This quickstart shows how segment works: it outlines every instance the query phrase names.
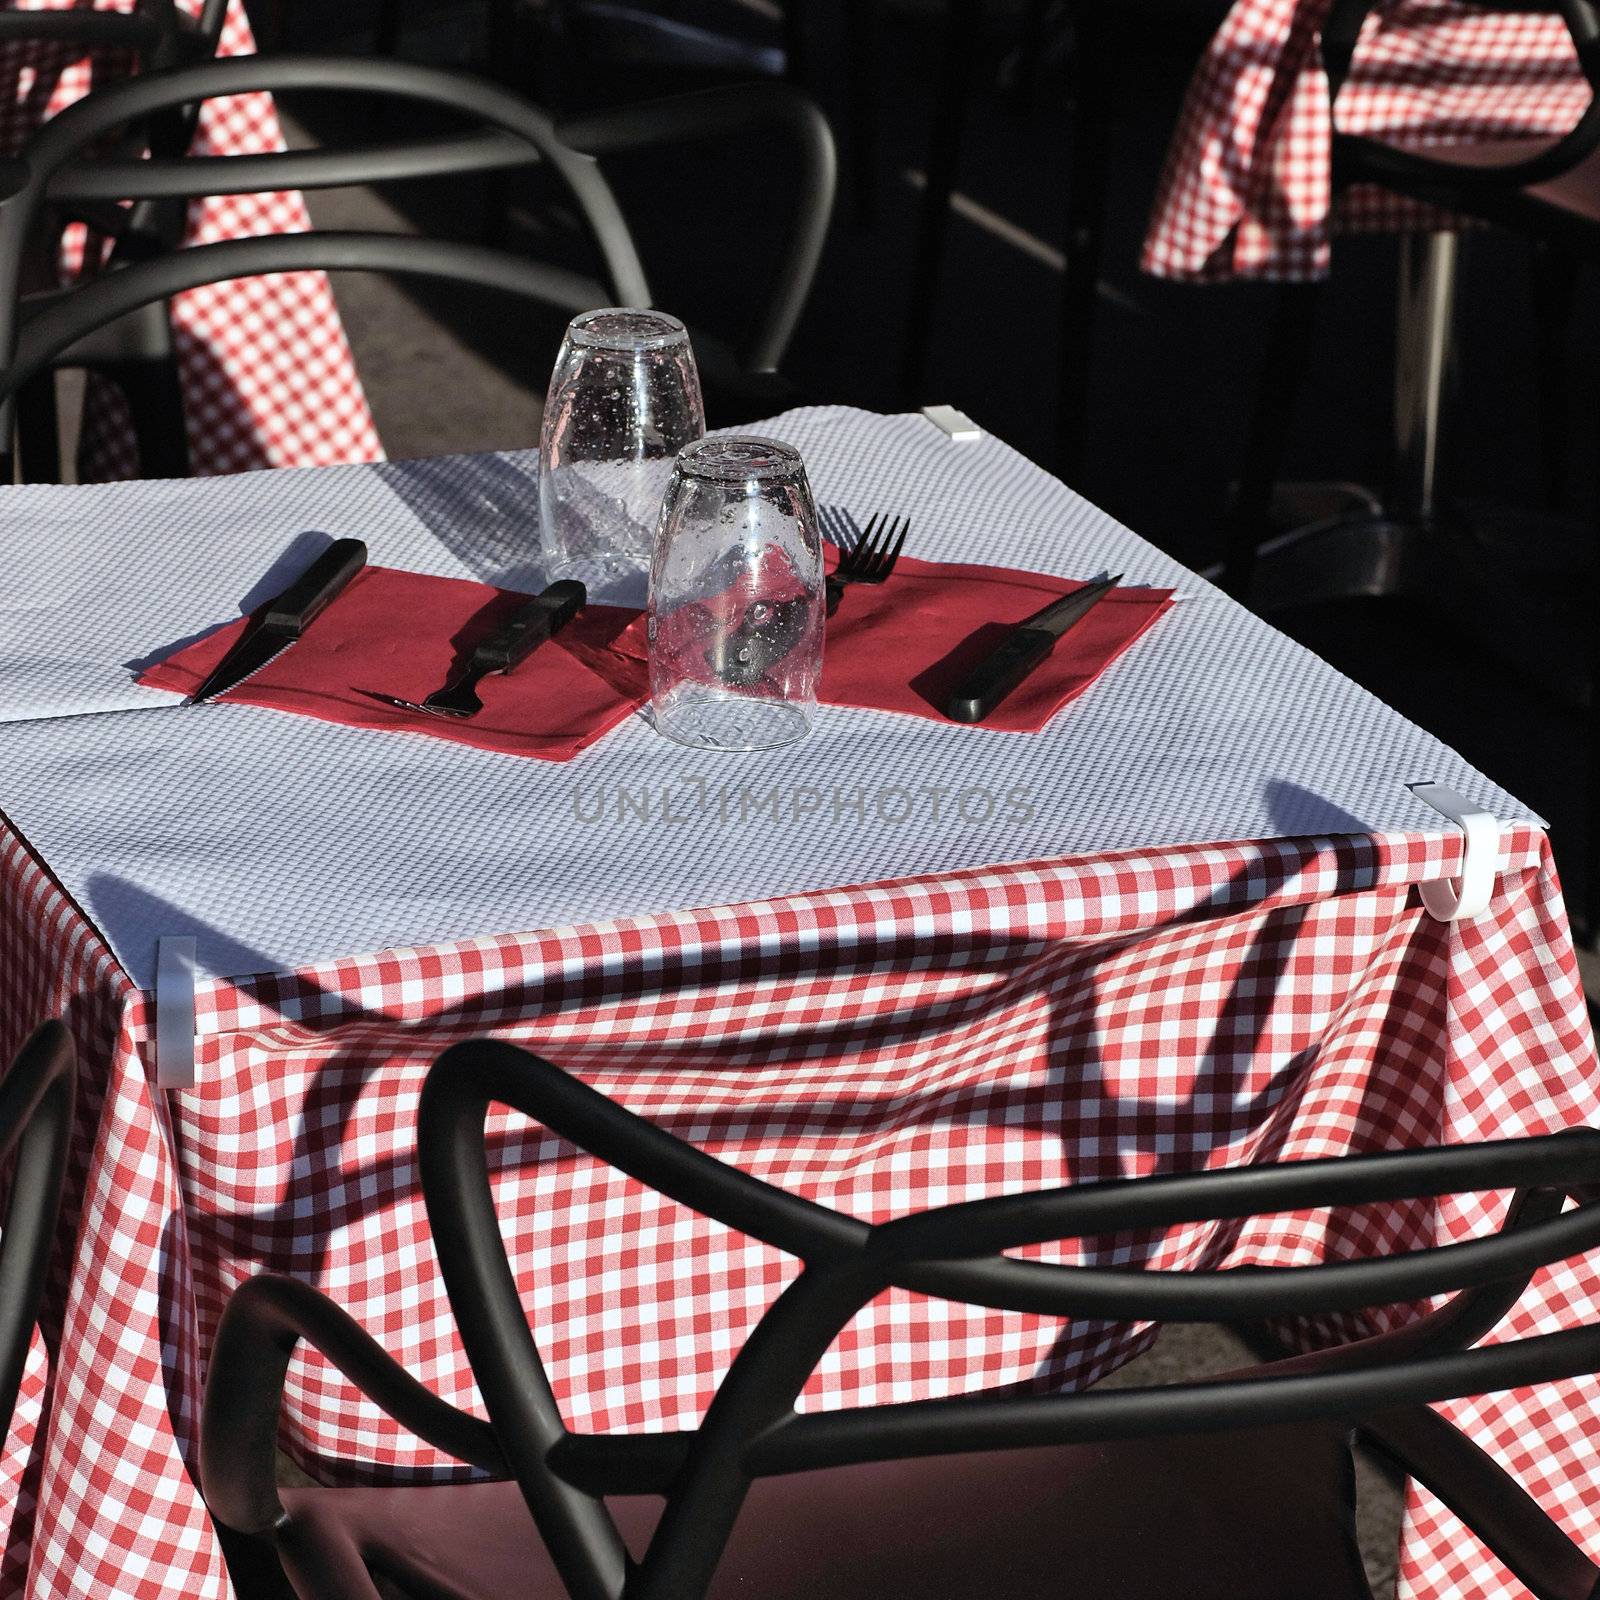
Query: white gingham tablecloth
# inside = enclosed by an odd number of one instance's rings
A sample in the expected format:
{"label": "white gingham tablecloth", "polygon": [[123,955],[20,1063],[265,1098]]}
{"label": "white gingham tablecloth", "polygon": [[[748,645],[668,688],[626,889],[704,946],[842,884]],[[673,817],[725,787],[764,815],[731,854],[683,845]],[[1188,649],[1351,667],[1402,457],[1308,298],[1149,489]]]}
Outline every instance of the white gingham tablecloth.
{"label": "white gingham tablecloth", "polygon": [[[1457,225],[1441,214],[1369,186],[1352,188],[1332,216],[1330,105],[1318,41],[1332,0],[1236,0],[1196,69],[1167,158],[1142,254],[1142,269],[1159,277],[1198,280],[1241,278],[1307,280],[1327,274],[1333,230],[1388,231]],[[1336,109],[1341,131],[1415,146],[1559,136],[1573,127],[1591,98],[1565,27],[1557,15],[1492,13],[1448,0],[1390,0],[1369,18]]]}
{"label": "white gingham tablecloth", "polygon": [[[48,1308],[50,1426],[30,1451],[34,1507],[16,1513],[0,1593],[211,1598],[228,1593],[220,1553],[194,1484],[196,1417],[205,1353],[230,1290],[262,1267],[304,1275],[344,1305],[410,1370],[451,1402],[477,1406],[430,1247],[414,1163],[416,1098],[429,1063],[450,1040],[491,1031],[539,1049],[640,1112],[769,1179],[869,1219],[970,1197],[1121,1174],[1530,1133],[1596,1121],[1600,1079],[1547,838],[1531,820],[1505,827],[1493,904],[1470,924],[1440,925],[1419,906],[1415,885],[1459,870],[1460,836],[1442,826],[1158,846],[906,871],[887,881],[824,880],[739,905],[641,911],[577,925],[496,932],[203,982],[198,998],[198,1088],[168,1095],[151,1086],[151,1003],[59,880],[26,818],[0,827],[0,1051],[47,1013],[68,1017],[86,1064],[61,1293]],[[692,1424],[739,1343],[794,1264],[662,1201],[504,1114],[492,1126],[506,1236],[557,1392],[572,1424],[600,1430]],[[892,1294],[870,1306],[827,1355],[804,1404],[873,1403],[1003,1384],[1070,1385],[1093,1381],[1145,1346],[1150,1331],[997,1314]],[[1169,1265],[1305,1261],[1468,1236],[1500,1221],[1500,1196],[1342,1216],[1274,1218],[1222,1235],[1203,1228],[1107,1243],[1105,1256]],[[1600,1483],[1590,1469],[1600,1384],[1586,1380],[1472,1402],[1453,1411],[1587,1548],[1600,1554]],[[287,1446],[333,1481],[413,1481],[452,1469],[369,1407],[314,1357],[291,1368]],[[1413,1492],[1403,1554],[1406,1595],[1501,1600],[1521,1592],[1437,1504]],[[1500,1332],[1570,1324],[1600,1306],[1596,1262],[1544,1274]],[[826,413],[779,420],[873,440],[913,423]],[[180,709],[89,711],[62,725],[168,724],[199,714]],[[1156,630],[1071,713],[1122,696]],[[1232,614],[1193,580],[1169,623]],[[125,832],[156,857],[184,842],[129,815]],[[45,737],[48,717],[0,724],[8,754]],[[983,471],[1019,460],[986,443],[943,447]],[[1122,738],[1170,739],[1127,706]],[[1285,734],[1290,749],[1340,735],[1306,724]],[[528,785],[565,770],[525,762]],[[554,840],[546,873],[567,870]]]}
{"label": "white gingham tablecloth", "polygon": [[[321,273],[295,273],[201,287],[173,298],[170,313],[178,355],[192,470],[198,474],[230,473],[254,468],[381,460],[382,450],[327,279]],[[118,72],[116,59],[73,59],[59,46],[29,44],[0,51],[0,152],[11,154],[46,117]],[[297,192],[207,198],[191,203],[184,245],[305,231],[311,226],[304,201]],[[270,154],[285,148],[270,95],[256,94],[211,101],[204,105],[192,153],[198,156]],[[137,452],[121,401],[109,385],[97,384],[87,417],[79,470],[90,481],[137,477]],[[221,57],[253,53],[254,43],[242,0],[230,0],[217,50]],[[15,9],[69,9],[85,0],[8,0]],[[197,15],[203,0],[178,0],[184,10]],[[130,0],[109,0],[104,9],[133,9]]]}

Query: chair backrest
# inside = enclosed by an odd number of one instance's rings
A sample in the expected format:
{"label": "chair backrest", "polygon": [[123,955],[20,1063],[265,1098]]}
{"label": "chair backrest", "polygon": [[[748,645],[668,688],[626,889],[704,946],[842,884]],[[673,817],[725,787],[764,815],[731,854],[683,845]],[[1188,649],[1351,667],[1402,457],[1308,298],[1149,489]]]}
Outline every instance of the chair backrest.
{"label": "chair backrest", "polygon": [[[548,115],[497,84],[461,73],[365,57],[240,57],[133,78],[81,100],[48,122],[9,168],[0,164],[0,398],[7,398],[77,341],[129,312],[186,288],[234,277],[307,268],[371,270],[465,279],[542,299],[570,312],[613,303],[648,306],[652,297],[631,233],[596,158],[611,151],[776,130],[798,149],[803,167],[767,306],[746,353],[751,371],[775,369],[809,292],[831,211],[835,157],[826,121],[812,103],[780,84],[744,85],[599,113],[557,128]],[[45,205],[321,188],[503,169],[543,161],[559,177],[585,221],[606,273],[604,283],[501,252],[396,235],[308,234],[207,245],[127,266],[57,297],[36,315],[20,312],[16,296],[21,266]],[[379,96],[451,111],[489,130],[446,138],[250,157],[161,157],[136,161],[81,161],[84,152],[111,131],[164,111],[227,95],[298,90]]]}
{"label": "chair backrest", "polygon": [[[199,12],[192,17],[173,0],[136,0],[131,10],[111,10],[71,6],[60,9],[10,9],[0,12],[0,51],[12,62],[20,51],[30,56],[44,55],[61,64],[109,53],[138,72],[164,70],[207,59],[215,53],[226,12],[226,0],[205,0]],[[155,147],[169,154],[182,153],[192,138],[198,107],[175,108],[146,131]]]}
{"label": "chair backrest", "polygon": [[28,9],[0,11],[0,46],[23,44],[55,45],[75,54],[95,50],[126,50],[148,59],[181,27],[175,0],[139,0],[132,11],[85,10],[79,7],[49,10]]}
{"label": "chair backrest", "polygon": [[0,1084],[0,1159],[17,1150],[9,1203],[0,1235],[0,1440],[6,1436],[17,1397],[54,1239],[72,1127],[75,1081],[75,1056],[70,1036],[59,1022],[48,1022],[27,1040]]}
{"label": "chair backrest", "polygon": [[[1517,1299],[1535,1269],[1600,1244],[1600,1203],[1562,1211],[1565,1195],[1600,1178],[1600,1129],[1541,1138],[1108,1182],[953,1205],[871,1226],[784,1191],[720,1162],[620,1107],[548,1062],[504,1043],[475,1040],[449,1049],[431,1069],[420,1104],[419,1157],[426,1206],[453,1310],[497,1436],[573,1600],[655,1600],[679,1600],[705,1592],[751,1481],[761,1476],[882,1459],[1202,1431],[1337,1417],[1538,1382],[1600,1369],[1600,1328],[1577,1329],[1466,1351]],[[688,1434],[577,1436],[565,1429],[516,1288],[493,1208],[485,1136],[486,1111],[503,1103],[672,1200],[800,1259],[803,1269],[767,1311],[730,1367],[698,1430]],[[976,1396],[799,1414],[793,1404],[817,1363],[853,1316],[878,1294],[897,1287],[936,1297],[1042,1315],[1117,1321],[1230,1321],[1346,1311],[1455,1293],[1449,1305],[1388,1337],[1360,1342],[1314,1371],[1138,1390],[1033,1396]],[[1290,1268],[1179,1272],[1050,1263],[1005,1254],[1025,1245],[1275,1213],[1520,1188],[1505,1230],[1491,1238],[1382,1258]],[[602,1499],[606,1493],[663,1493],[667,1502],[648,1551],[635,1569]]]}
{"label": "chair backrest", "polygon": [[[1383,142],[1364,138],[1341,138],[1335,145],[1335,176],[1340,176],[1341,148],[1359,151],[1359,178],[1404,181],[1413,193],[1419,185],[1439,184],[1438,202],[1448,205],[1452,191],[1512,191],[1552,179],[1578,165],[1600,145],[1600,7],[1595,0],[1465,0],[1471,8],[1489,13],[1559,15],[1572,41],[1581,70],[1594,96],[1572,129],[1535,154],[1515,161],[1483,166],[1467,166],[1400,149]],[[1348,78],[1361,29],[1381,0],[1334,0],[1321,35],[1322,58],[1334,100]]]}

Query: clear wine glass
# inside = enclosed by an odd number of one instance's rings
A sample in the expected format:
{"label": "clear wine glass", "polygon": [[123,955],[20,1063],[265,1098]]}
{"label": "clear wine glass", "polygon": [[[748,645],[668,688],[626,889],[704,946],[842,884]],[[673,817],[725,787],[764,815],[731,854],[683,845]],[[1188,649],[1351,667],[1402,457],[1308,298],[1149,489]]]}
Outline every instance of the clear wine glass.
{"label": "clear wine glass", "polygon": [[540,494],[543,559],[548,579],[577,578],[587,585],[591,598],[641,602],[662,500],[680,449],[705,435],[704,410],[698,374],[686,328],[676,317],[654,310],[612,308],[584,313],[571,321],[551,378],[542,424]]}
{"label": "clear wine glass", "polygon": [[649,624],[652,706],[657,729],[680,743],[717,750],[744,751],[785,745],[810,731],[823,650],[824,600],[821,543],[811,490],[800,454],[786,444],[759,437],[718,436],[690,445],[680,453],[662,510],[650,577]]}

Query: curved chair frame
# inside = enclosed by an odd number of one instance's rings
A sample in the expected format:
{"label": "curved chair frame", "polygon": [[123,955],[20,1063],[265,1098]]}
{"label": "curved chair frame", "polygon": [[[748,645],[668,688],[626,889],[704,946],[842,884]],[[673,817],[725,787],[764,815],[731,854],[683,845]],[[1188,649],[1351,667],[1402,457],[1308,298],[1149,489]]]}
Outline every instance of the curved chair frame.
{"label": "curved chair frame", "polygon": [[31,1332],[45,1280],[55,1236],[72,1128],[75,1087],[75,1055],[70,1035],[60,1022],[47,1022],[29,1038],[0,1083],[0,1159],[17,1150],[11,1196],[0,1238],[0,1441],[8,1432],[30,1345]]}
{"label": "curved chair frame", "polygon": [[543,301],[574,313],[596,306],[594,281],[483,247],[400,235],[329,231],[232,240],[194,247],[116,270],[38,305],[18,336],[11,365],[0,372],[0,401],[12,394],[93,334],[141,308],[191,288],[228,279],[302,270],[364,270],[459,281]]}
{"label": "curved chair frame", "polygon": [[[226,0],[206,0],[193,18],[173,0],[136,0],[132,11],[101,10],[76,6],[55,10],[0,10],[0,47],[31,45],[60,51],[66,59],[110,52],[130,56],[138,72],[156,71],[208,59],[215,53],[226,14]],[[59,251],[59,227],[81,221],[114,243],[111,262],[178,245],[186,211],[180,204],[129,206],[90,205],[61,210],[56,214],[57,234],[35,236],[31,271],[43,282],[53,278]],[[54,389],[47,384],[25,397],[18,413],[24,459],[53,480],[60,450]],[[179,106],[143,125],[126,128],[119,143],[129,155],[148,150],[180,156],[192,143],[200,107]],[[170,336],[164,319],[148,323],[146,341],[152,350],[171,356]]]}
{"label": "curved chair frame", "polygon": [[[1497,191],[1512,196],[1526,187],[1548,181],[1576,167],[1600,146],[1600,8],[1591,0],[1475,0],[1483,10],[1558,14],[1565,24],[1594,97],[1576,124],[1548,147],[1522,159],[1478,167],[1449,162],[1361,136],[1334,134],[1335,187],[1351,182],[1378,181],[1416,199],[1449,208],[1470,193],[1475,208],[1491,203]],[[1322,58],[1329,80],[1330,100],[1335,100],[1349,73],[1361,28],[1380,0],[1335,0],[1322,34]]]}
{"label": "curved chair frame", "polygon": [[[46,201],[168,198],[286,188],[316,188],[546,161],[562,179],[586,219],[616,302],[648,306],[651,294],[631,234],[595,158],[613,151],[775,128],[794,137],[803,169],[795,190],[790,238],[780,260],[769,304],[748,349],[748,365],[757,373],[774,370],[786,347],[814,278],[831,210],[835,162],[827,121],[810,101],[781,85],[743,85],[593,114],[558,127],[546,114],[491,81],[391,60],[309,57],[240,57],[145,75],[80,100],[47,123],[12,168],[0,214],[0,356],[10,357],[18,335],[15,291],[23,255]],[[442,151],[410,143],[353,151],[306,151],[251,158],[181,157],[69,167],[93,141],[126,124],[168,109],[230,94],[330,90],[419,101],[489,125],[502,137],[446,141]]]}
{"label": "curved chair frame", "polygon": [[[208,1381],[202,1445],[204,1491],[218,1517],[241,1532],[293,1537],[275,1485],[272,1447],[286,1361],[296,1336],[309,1337],[356,1383],[430,1442],[492,1472],[510,1469],[572,1600],[683,1600],[706,1591],[751,1482],[760,1477],[894,1458],[1368,1417],[1379,1440],[1452,1503],[1541,1600],[1588,1600],[1600,1575],[1510,1477],[1422,1404],[1564,1377],[1600,1368],[1600,1328],[1580,1328],[1468,1351],[1519,1298],[1536,1268],[1600,1244],[1600,1203],[1563,1211],[1564,1197],[1600,1177],[1600,1129],[1533,1139],[1109,1182],[946,1207],[873,1227],[768,1185],[685,1144],[544,1061],[507,1044],[477,1040],[448,1049],[427,1077],[418,1123],[421,1175],[436,1251],[493,1432],[423,1391],[326,1299],[289,1279],[263,1276],[242,1288],[225,1314]],[[803,1261],[803,1270],[771,1306],[737,1355],[698,1430],[640,1435],[572,1435],[565,1428],[516,1288],[492,1202],[484,1121],[490,1104],[505,1104],[669,1198]],[[799,1414],[793,1402],[838,1333],[866,1303],[889,1287],[1051,1315],[1187,1321],[1265,1317],[1393,1303],[1451,1289],[1452,1301],[1396,1332],[1222,1379],[1152,1389],[1020,1397],[969,1397]],[[1298,1268],[1176,1273],[1017,1261],[1002,1252],[1028,1243],[1322,1206],[1361,1204],[1519,1186],[1503,1231],[1489,1239],[1373,1260]],[[633,1562],[603,1501],[608,1494],[663,1494],[666,1505],[645,1557]]]}
{"label": "curved chair frame", "polygon": [[152,67],[177,65],[177,49],[185,39],[192,40],[208,55],[214,51],[225,19],[227,0],[205,0],[198,16],[192,22],[173,0],[138,0],[134,10],[118,12],[72,8],[64,10],[7,10],[0,13],[0,44],[19,42],[59,43],[91,50],[123,48],[150,55]]}

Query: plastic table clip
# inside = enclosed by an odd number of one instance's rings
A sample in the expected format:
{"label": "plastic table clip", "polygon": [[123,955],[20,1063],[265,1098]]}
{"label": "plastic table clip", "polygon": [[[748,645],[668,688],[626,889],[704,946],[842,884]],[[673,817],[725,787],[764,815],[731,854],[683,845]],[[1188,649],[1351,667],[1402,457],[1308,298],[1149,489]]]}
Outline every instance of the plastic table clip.
{"label": "plastic table clip", "polygon": [[1444,784],[1428,783],[1410,785],[1417,798],[1458,824],[1466,838],[1460,879],[1443,879],[1418,885],[1422,904],[1431,916],[1442,922],[1469,920],[1481,914],[1488,906],[1494,891],[1501,830],[1498,820]]}
{"label": "plastic table clip", "polygon": [[193,1089],[196,1076],[195,1053],[196,1013],[196,940],[192,936],[158,938],[154,999],[155,1021],[155,1074],[157,1087],[173,1089]]}
{"label": "plastic table clip", "polygon": [[969,443],[979,441],[983,436],[983,429],[968,416],[953,406],[945,405],[934,405],[921,408],[923,416],[957,443]]}

